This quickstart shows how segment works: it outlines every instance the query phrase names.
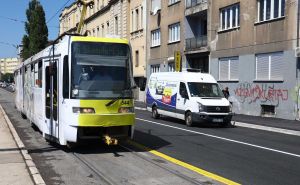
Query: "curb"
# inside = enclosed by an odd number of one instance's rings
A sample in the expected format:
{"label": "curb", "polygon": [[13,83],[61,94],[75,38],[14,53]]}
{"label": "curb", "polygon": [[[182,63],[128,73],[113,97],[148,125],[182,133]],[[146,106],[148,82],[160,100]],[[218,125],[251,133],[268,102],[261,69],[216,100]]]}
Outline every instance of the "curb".
{"label": "curb", "polygon": [[7,115],[2,106],[0,104],[0,108],[3,114],[7,124],[20,151],[25,161],[26,165],[29,170],[31,176],[33,180],[35,185],[46,185],[46,184],[40,174],[36,166],[28,152],[25,148],[25,146],[20,138],[17,133],[13,125]]}

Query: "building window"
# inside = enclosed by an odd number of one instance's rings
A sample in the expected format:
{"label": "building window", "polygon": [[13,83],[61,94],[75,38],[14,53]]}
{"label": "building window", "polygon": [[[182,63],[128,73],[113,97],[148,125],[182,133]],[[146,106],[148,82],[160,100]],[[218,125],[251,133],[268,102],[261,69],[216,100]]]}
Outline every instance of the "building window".
{"label": "building window", "polygon": [[283,80],[282,72],[283,70],[283,52],[275,52],[277,53],[258,54],[256,56],[256,80]]}
{"label": "building window", "polygon": [[220,9],[220,30],[225,30],[233,28],[237,28],[240,24],[240,4],[236,4],[229,6],[225,8]]}
{"label": "building window", "polygon": [[181,0],[169,0],[169,5],[175,4],[176,3],[180,1]]}
{"label": "building window", "polygon": [[135,27],[136,25],[135,30],[137,30],[139,29],[139,11],[137,8],[135,11],[136,16],[135,14]]}
{"label": "building window", "polygon": [[135,52],[135,67],[138,67],[139,65],[139,52],[137,49]]}
{"label": "building window", "polygon": [[115,20],[115,34],[118,35],[118,17],[116,15]]}
{"label": "building window", "polygon": [[156,73],[160,72],[160,65],[158,64],[154,65],[151,65],[151,73]]}
{"label": "building window", "polygon": [[109,22],[107,22],[107,36],[109,33]]}
{"label": "building window", "polygon": [[180,41],[180,23],[176,23],[176,24],[169,25],[169,43]]}
{"label": "building window", "polygon": [[160,29],[155,30],[151,31],[151,47],[159,46],[161,41],[161,38]]}
{"label": "building window", "polygon": [[174,72],[175,70],[175,62],[169,62],[168,65],[168,71],[170,72]]}
{"label": "building window", "polygon": [[93,28],[92,33],[93,31],[92,36],[95,37],[95,29],[94,30]]}
{"label": "building window", "polygon": [[102,24],[101,27],[101,37],[104,37],[104,24]]}
{"label": "building window", "polygon": [[143,22],[144,24],[143,19],[143,7],[141,7],[140,17],[141,21],[140,26],[142,29],[144,27]]}
{"label": "building window", "polygon": [[97,30],[97,37],[101,36],[100,35],[100,30],[98,25]]}
{"label": "building window", "polygon": [[135,31],[134,24],[134,11],[132,11],[131,16],[131,26],[132,32]]}
{"label": "building window", "polygon": [[238,80],[239,72],[239,58],[237,57],[233,57],[229,58],[223,58],[219,59],[219,80]]}
{"label": "building window", "polygon": [[279,18],[284,16],[285,8],[285,0],[257,0],[257,12],[258,22],[260,22],[274,19]]}

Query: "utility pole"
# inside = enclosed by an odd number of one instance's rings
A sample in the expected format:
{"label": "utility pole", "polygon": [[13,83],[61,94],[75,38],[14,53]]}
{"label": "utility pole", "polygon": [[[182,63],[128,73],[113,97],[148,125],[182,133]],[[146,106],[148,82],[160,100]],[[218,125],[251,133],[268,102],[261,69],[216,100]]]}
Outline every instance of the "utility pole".
{"label": "utility pole", "polygon": [[80,8],[82,5],[82,10],[79,25],[78,23],[77,32],[79,34],[81,34],[83,27],[86,14],[87,8],[87,7],[91,7],[89,8],[92,9],[94,5],[94,0],[78,0],[77,2],[77,6]]}

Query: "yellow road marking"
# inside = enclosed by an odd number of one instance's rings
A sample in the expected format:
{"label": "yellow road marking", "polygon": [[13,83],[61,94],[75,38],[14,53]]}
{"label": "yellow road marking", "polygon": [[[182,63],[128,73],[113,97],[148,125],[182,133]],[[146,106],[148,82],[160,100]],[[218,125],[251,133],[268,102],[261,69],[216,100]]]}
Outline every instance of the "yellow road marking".
{"label": "yellow road marking", "polygon": [[133,141],[129,140],[127,143],[138,148],[149,152],[166,160],[173,163],[188,169],[202,175],[217,181],[225,184],[232,185],[240,185],[239,183],[235,182],[220,176],[207,171],[189,164],[171,157],[159,152],[155,150],[153,150],[147,147]]}

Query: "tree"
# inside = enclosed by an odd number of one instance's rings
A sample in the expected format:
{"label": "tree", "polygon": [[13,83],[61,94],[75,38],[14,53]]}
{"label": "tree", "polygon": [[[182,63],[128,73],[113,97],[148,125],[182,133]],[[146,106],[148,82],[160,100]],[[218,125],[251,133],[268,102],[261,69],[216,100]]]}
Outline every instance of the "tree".
{"label": "tree", "polygon": [[5,73],[7,74],[3,74],[1,78],[1,80],[6,82],[10,83],[14,81],[14,75],[11,73]]}
{"label": "tree", "polygon": [[48,42],[48,29],[46,23],[45,17],[45,13],[42,6],[38,0],[32,0],[29,2],[29,6],[26,12],[27,20],[25,23],[25,29],[26,33],[23,37],[22,41],[23,45],[23,51],[21,55],[23,59],[26,59],[40,51],[45,48]]}

